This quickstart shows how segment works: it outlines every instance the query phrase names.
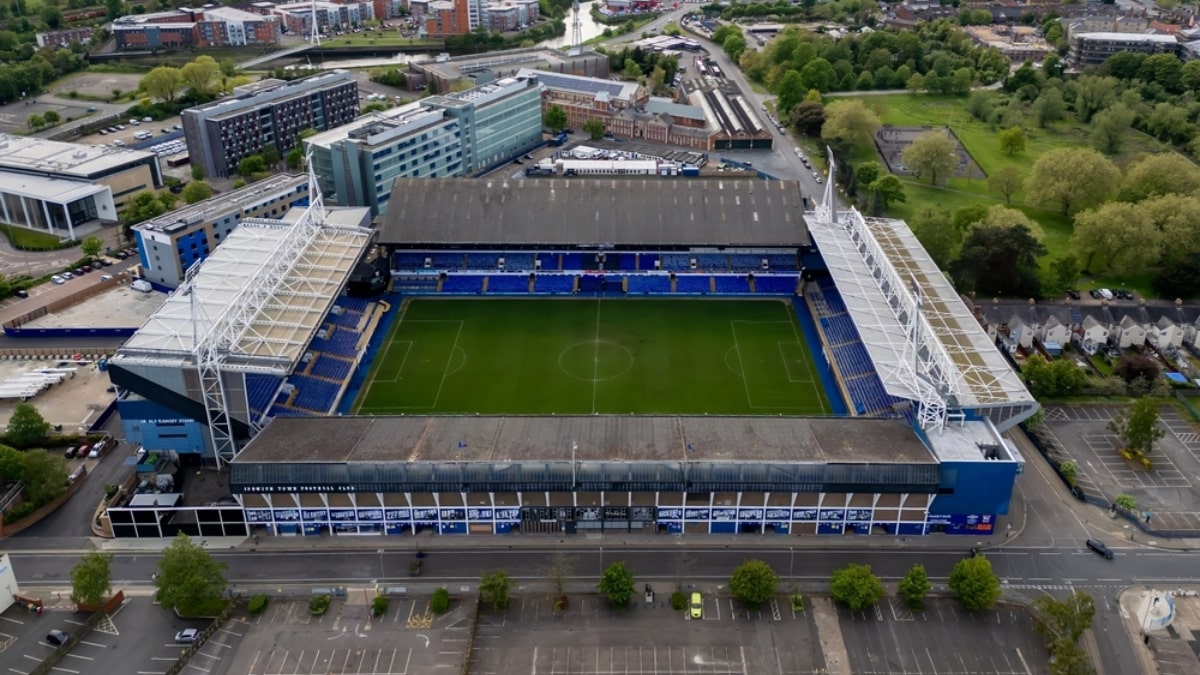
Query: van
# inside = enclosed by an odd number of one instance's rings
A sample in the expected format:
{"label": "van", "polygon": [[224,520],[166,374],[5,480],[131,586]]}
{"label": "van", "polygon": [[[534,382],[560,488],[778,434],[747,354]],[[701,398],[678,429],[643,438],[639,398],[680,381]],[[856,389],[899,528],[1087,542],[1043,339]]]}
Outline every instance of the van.
{"label": "van", "polygon": [[1102,542],[1095,539],[1088,539],[1086,542],[1086,546],[1092,551],[1108,560],[1113,560],[1115,554]]}

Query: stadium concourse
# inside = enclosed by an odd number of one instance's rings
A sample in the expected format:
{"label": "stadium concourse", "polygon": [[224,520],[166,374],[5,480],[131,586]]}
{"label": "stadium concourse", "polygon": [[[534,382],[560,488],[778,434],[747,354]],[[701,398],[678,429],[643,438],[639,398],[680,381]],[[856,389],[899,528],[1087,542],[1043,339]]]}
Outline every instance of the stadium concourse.
{"label": "stadium concourse", "polygon": [[[398,403],[391,415],[272,420],[230,464],[230,484],[252,526],[264,534],[403,534],[425,529],[445,534],[578,531],[916,535],[937,532],[986,535],[1006,511],[1024,460],[1000,433],[1034,413],[1036,404],[903,223],[834,211],[803,196],[797,183],[749,180],[602,179],[598,180],[397,180],[379,235],[392,263],[391,311],[367,347],[372,367],[359,369],[337,409],[345,413]],[[757,396],[802,391],[804,383],[821,388],[830,406],[826,414],[761,412]],[[706,414],[718,395],[692,391],[707,388],[746,392],[739,414]],[[729,318],[727,307],[758,307],[765,300],[786,306],[788,313],[765,319]],[[792,327],[786,332],[744,341],[741,322]],[[717,319],[706,325],[675,304],[637,305],[667,300],[705,305]],[[675,358],[681,364],[668,375],[639,370],[639,362]],[[655,388],[663,378],[677,384],[652,400],[633,401],[636,388]],[[594,369],[590,377],[569,362],[580,346]],[[654,308],[632,319],[610,317],[628,314],[625,303]],[[692,339],[697,332],[724,336],[712,341]],[[371,402],[382,383],[391,393]],[[668,390],[690,390],[686,401]],[[677,336],[661,351],[664,334]]]}

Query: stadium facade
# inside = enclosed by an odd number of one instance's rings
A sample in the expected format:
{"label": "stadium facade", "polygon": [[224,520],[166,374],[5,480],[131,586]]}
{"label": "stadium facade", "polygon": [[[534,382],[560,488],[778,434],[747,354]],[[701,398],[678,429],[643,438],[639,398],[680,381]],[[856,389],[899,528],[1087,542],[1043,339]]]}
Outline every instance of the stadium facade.
{"label": "stadium facade", "polygon": [[[145,396],[206,424],[206,456],[225,471],[238,506],[110,508],[116,536],[168,536],[180,530],[209,535],[249,531],[275,535],[404,534],[426,529],[446,534],[597,531],[687,533],[869,534],[990,533],[1008,506],[1024,461],[1002,433],[1036,411],[1033,398],[903,223],[830,208],[832,193],[810,211],[796,182],[743,180],[646,180],[399,180],[377,236],[393,267],[393,295],[372,303],[335,299],[350,269],[342,265],[301,265],[303,248],[246,266],[241,274],[223,274],[225,248],[260,228],[239,228],[113,359],[113,380],[126,396]],[[398,418],[345,415],[384,332],[375,328],[399,311],[404,296],[488,294],[580,297],[648,295],[788,298],[821,365],[829,397],[845,402],[829,417],[406,415]],[[217,276],[225,292],[255,301],[236,303],[238,320],[208,304],[205,291]],[[357,233],[334,258],[349,260],[367,249]],[[305,271],[323,270],[324,287],[301,290]],[[286,304],[268,299],[281,297],[263,279],[290,280]],[[301,298],[299,319],[283,320]],[[249,340],[283,331],[280,341]]]}

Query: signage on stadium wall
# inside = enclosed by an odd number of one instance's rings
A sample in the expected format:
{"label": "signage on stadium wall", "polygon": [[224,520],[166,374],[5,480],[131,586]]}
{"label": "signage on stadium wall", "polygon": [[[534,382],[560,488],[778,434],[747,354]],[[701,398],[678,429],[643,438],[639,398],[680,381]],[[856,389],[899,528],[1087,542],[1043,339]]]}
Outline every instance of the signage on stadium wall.
{"label": "signage on stadium wall", "polygon": [[357,512],[358,521],[381,522],[383,519],[383,509],[358,509]]}
{"label": "signage on stadium wall", "polygon": [[245,514],[248,522],[256,523],[261,522],[272,522],[272,511],[269,509],[246,509]]}
{"label": "signage on stadium wall", "polygon": [[386,519],[390,521],[403,520],[409,520],[411,517],[411,513],[409,509],[389,509],[385,511]]}
{"label": "signage on stadium wall", "polygon": [[709,518],[710,512],[708,508],[688,508],[684,510],[685,519],[690,520],[708,520]]}
{"label": "signage on stadium wall", "polygon": [[767,509],[766,514],[766,518],[769,520],[773,520],[777,521],[782,520],[786,520],[790,519],[791,509]]}
{"label": "signage on stadium wall", "polygon": [[872,511],[869,509],[848,509],[846,512],[846,521],[856,521],[861,522],[870,521],[872,516]]}
{"label": "signage on stadium wall", "polygon": [[520,508],[501,508],[495,510],[495,518],[498,520],[519,521],[520,517]]}
{"label": "signage on stadium wall", "polygon": [[763,509],[748,509],[744,508],[739,510],[738,515],[739,520],[762,520]]}
{"label": "signage on stadium wall", "polygon": [[845,509],[824,509],[819,512],[820,520],[827,521],[841,521],[845,519]]}
{"label": "signage on stadium wall", "polygon": [[814,521],[818,519],[818,509],[812,508],[808,508],[804,509],[792,509],[792,519],[798,521]]}
{"label": "signage on stadium wall", "polygon": [[658,520],[680,520],[683,516],[683,508],[658,508]]}
{"label": "signage on stadium wall", "polygon": [[437,517],[437,509],[431,508],[421,508],[417,509],[412,509],[413,520],[430,521],[436,521]]}
{"label": "signage on stadium wall", "polygon": [[440,509],[440,518],[443,520],[463,520],[465,517],[465,513],[463,509]]}
{"label": "signage on stadium wall", "polygon": [[736,520],[737,510],[732,508],[719,508],[715,509],[712,509],[712,520],[717,521],[731,521]]}
{"label": "signage on stadium wall", "polygon": [[329,518],[329,510],[321,508],[323,509],[302,509],[301,516],[304,521],[327,521]]}
{"label": "signage on stadium wall", "polygon": [[274,512],[275,519],[278,521],[289,522],[300,521],[300,513],[299,509],[276,509]]}
{"label": "signage on stadium wall", "polygon": [[352,522],[357,520],[356,515],[356,511],[353,509],[330,509],[330,521]]}
{"label": "signage on stadium wall", "polygon": [[479,521],[491,520],[493,517],[493,510],[489,508],[473,508],[467,510],[467,516],[468,520]]}

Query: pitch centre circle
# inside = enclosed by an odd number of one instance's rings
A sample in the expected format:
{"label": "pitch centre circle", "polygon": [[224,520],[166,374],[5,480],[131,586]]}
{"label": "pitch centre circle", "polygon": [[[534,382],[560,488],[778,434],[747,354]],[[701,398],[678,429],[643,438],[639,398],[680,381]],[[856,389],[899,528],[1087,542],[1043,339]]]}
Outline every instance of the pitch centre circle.
{"label": "pitch centre circle", "polygon": [[614,379],[628,373],[633,366],[634,358],[629,349],[618,343],[606,340],[597,340],[578,343],[570,346],[559,354],[558,363],[561,370],[570,377],[587,382],[599,382]]}

